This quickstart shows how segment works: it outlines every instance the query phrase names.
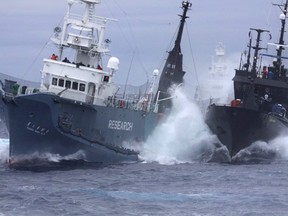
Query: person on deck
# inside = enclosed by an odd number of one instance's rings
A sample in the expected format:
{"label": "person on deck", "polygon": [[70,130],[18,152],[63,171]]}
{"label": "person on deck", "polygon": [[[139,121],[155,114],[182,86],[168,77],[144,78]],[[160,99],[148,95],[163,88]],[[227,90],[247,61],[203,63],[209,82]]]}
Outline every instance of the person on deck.
{"label": "person on deck", "polygon": [[53,53],[51,57],[51,60],[57,60],[58,56]]}
{"label": "person on deck", "polygon": [[266,66],[264,66],[263,69],[262,73],[262,77],[263,79],[267,79],[268,71]]}
{"label": "person on deck", "polygon": [[98,64],[97,69],[99,70],[103,70],[101,66]]}
{"label": "person on deck", "polygon": [[62,62],[68,63],[72,63],[66,58],[68,57],[65,57]]}

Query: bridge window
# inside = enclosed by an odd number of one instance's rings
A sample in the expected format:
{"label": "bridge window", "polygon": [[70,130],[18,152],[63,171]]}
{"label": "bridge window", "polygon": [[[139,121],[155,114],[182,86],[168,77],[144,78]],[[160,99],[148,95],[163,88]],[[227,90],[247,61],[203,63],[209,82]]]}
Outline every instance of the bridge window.
{"label": "bridge window", "polygon": [[104,82],[109,82],[109,76],[104,76],[104,80],[103,78]]}
{"label": "bridge window", "polygon": [[167,64],[167,68],[170,68],[175,69],[176,67],[176,65],[174,64],[169,64],[171,63]]}
{"label": "bridge window", "polygon": [[79,90],[83,92],[85,91],[85,84],[81,83],[80,82]]}
{"label": "bridge window", "polygon": [[52,85],[57,86],[57,83],[58,79],[54,77],[52,79]]}
{"label": "bridge window", "polygon": [[77,90],[78,90],[78,82],[73,82],[72,85],[72,89]]}
{"label": "bridge window", "polygon": [[59,81],[58,86],[63,87],[64,87],[64,79],[59,79]]}
{"label": "bridge window", "polygon": [[80,83],[76,81],[71,81],[73,80],[59,78],[59,79],[55,77],[53,77],[52,80],[52,85],[57,86],[57,83],[59,87],[64,87],[69,89],[72,88],[74,90],[78,91],[78,90],[82,92],[85,92],[86,88],[86,85],[84,83]]}
{"label": "bridge window", "polygon": [[71,88],[71,81],[70,80],[66,80],[65,84],[65,88]]}

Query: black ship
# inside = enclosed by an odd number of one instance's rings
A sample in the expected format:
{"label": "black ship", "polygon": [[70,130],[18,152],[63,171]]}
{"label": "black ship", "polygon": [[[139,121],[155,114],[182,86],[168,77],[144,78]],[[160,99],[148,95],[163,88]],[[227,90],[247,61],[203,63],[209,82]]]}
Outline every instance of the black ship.
{"label": "black ship", "polygon": [[183,55],[181,51],[181,42],[186,19],[188,18],[187,14],[188,10],[192,7],[192,3],[188,1],[183,1],[182,4],[183,14],[178,16],[182,17],[181,18],[179,29],[177,35],[173,49],[169,53],[161,74],[157,93],[156,102],[158,105],[158,113],[168,113],[172,105],[171,98],[174,89],[170,87],[176,86],[174,90],[183,83],[183,78],[185,74],[183,70]]}
{"label": "black ship", "polygon": [[[113,79],[118,69],[119,61],[116,57],[110,57],[106,67],[103,63],[103,56],[109,52],[109,40],[104,39],[104,33],[107,21],[115,21],[109,18],[96,16],[95,11],[96,6],[101,3],[101,0],[82,0],[78,1],[68,1],[68,11],[64,19],[63,27],[56,27],[51,41],[58,47],[58,52],[52,55],[50,59],[44,59],[40,89],[32,89],[9,81],[5,82],[2,99],[7,115],[7,126],[9,133],[10,144],[9,153],[9,163],[13,166],[26,161],[31,155],[37,157],[48,153],[66,158],[75,155],[79,158],[89,162],[104,163],[113,163],[129,161],[138,161],[138,147],[151,133],[157,125],[159,120],[158,105],[160,101],[155,99],[152,89],[141,98],[133,96],[122,98],[117,96],[118,88]],[[76,16],[71,13],[72,8],[78,3],[85,4],[84,16]],[[183,82],[177,75],[164,83],[160,80],[159,89],[163,90],[162,85],[168,88],[167,83]],[[175,44],[179,53],[181,39],[184,23],[181,23],[177,40]],[[72,50],[75,54],[74,60],[69,59],[64,56],[66,50]],[[182,18],[186,17],[187,7],[192,5],[188,2],[183,2],[184,10]],[[180,62],[174,62],[173,67],[181,64],[182,72],[182,55],[174,57],[180,58]]]}
{"label": "black ship", "polygon": [[[285,26],[287,15],[288,0],[283,4],[276,5],[283,11],[280,17],[281,23],[281,27],[279,43],[270,45],[276,45],[276,55],[260,53],[263,49],[260,45],[262,35],[270,33],[267,30],[251,28],[249,34],[250,38],[248,47],[247,62],[235,70],[235,75],[233,79],[234,87],[234,100],[231,101],[231,104],[225,105],[212,104],[208,107],[206,115],[206,122],[212,131],[217,135],[219,139],[228,149],[231,156],[235,156],[240,151],[251,145],[254,141],[262,141],[267,142],[279,136],[288,132],[288,120],[286,117],[286,111],[288,107],[288,87],[287,83],[288,79],[288,71],[284,66],[282,53],[285,47],[284,40]],[[262,66],[260,60],[265,57],[272,58],[271,64]],[[252,46],[252,35],[257,34],[256,40],[256,44]],[[250,55],[253,48],[254,52],[252,67],[250,61]]]}

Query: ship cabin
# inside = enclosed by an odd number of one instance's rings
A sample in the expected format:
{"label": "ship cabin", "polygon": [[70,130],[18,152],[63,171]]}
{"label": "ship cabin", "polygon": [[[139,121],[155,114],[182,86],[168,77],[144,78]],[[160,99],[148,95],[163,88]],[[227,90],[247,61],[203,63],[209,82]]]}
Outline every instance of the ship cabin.
{"label": "ship cabin", "polygon": [[[277,54],[275,55],[264,53],[259,54],[259,50],[268,49],[260,47],[261,37],[261,33],[269,33],[268,30],[250,28],[249,36],[250,38],[248,47],[247,62],[237,70],[233,79],[234,83],[234,88],[235,100],[239,99],[242,103],[235,103],[239,106],[249,109],[260,110],[264,112],[272,112],[275,106],[280,106],[287,111],[288,107],[288,70],[284,67],[283,60],[288,58],[281,55],[285,46],[283,38],[285,30],[285,21],[288,4],[286,3],[284,13],[279,16],[282,23],[281,27],[279,43],[269,43],[267,44],[276,47]],[[251,30],[257,32],[256,42],[255,46],[252,46]],[[262,66],[262,57],[268,57],[271,64]],[[251,64],[250,59],[251,49],[254,49],[253,63]],[[272,38],[270,34],[270,39]]]}
{"label": "ship cabin", "polygon": [[[54,35],[51,39],[54,44],[58,47],[58,51],[59,59],[53,54],[50,59],[44,59],[44,63],[41,81],[40,92],[46,92],[56,94],[63,98],[93,105],[103,105],[107,104],[107,100],[113,98],[118,89],[113,82],[113,76],[119,67],[119,60],[114,57],[110,58],[107,65],[107,71],[103,70],[102,60],[102,56],[109,52],[110,39],[104,39],[104,34],[106,27],[107,21],[115,21],[115,20],[95,15],[95,6],[101,2],[100,0],[83,0],[81,1],[68,1],[68,10],[64,20],[62,30],[58,25],[54,30]],[[80,3],[85,3],[85,10],[83,16],[72,13],[72,5]],[[64,50],[68,49],[71,56],[71,51],[74,53],[73,60],[67,59],[64,55]]]}
{"label": "ship cabin", "polygon": [[[234,88],[235,100],[237,99],[241,101],[241,103],[235,103],[239,106],[243,107],[257,110],[259,109],[264,111],[271,112],[274,106],[278,104],[282,106],[287,110],[288,108],[288,74],[287,69],[282,68],[281,73],[277,73],[276,68],[272,66],[270,67],[263,67],[263,71],[259,71],[255,77],[250,71],[244,70],[237,70],[234,79],[233,77],[234,84]],[[265,75],[270,74],[271,75]]]}
{"label": "ship cabin", "polygon": [[64,98],[72,100],[89,104],[100,105],[105,105],[105,101],[114,96],[118,88],[113,84],[113,73],[118,67],[119,62],[117,58],[111,57],[108,64],[109,71],[105,71],[101,68],[88,67],[87,65],[78,64],[49,59],[44,59],[44,66],[42,71],[42,77],[41,81],[40,92],[48,92],[53,93],[59,95]]}

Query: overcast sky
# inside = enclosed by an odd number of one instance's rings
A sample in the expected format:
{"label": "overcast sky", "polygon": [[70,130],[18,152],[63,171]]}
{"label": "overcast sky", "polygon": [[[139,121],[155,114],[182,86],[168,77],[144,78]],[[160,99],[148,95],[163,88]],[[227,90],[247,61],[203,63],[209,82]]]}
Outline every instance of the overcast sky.
{"label": "overcast sky", "polygon": [[[279,16],[281,12],[277,7],[272,6],[271,0],[213,0],[192,0],[192,10],[188,11],[189,18],[186,24],[186,29],[183,36],[182,51],[184,55],[184,68],[187,73],[186,82],[193,83],[196,73],[201,78],[206,74],[211,63],[211,58],[218,42],[225,43],[227,58],[232,69],[239,67],[240,53],[244,51],[247,44],[249,27],[270,29],[273,37],[272,42],[278,42],[280,25]],[[134,58],[128,82],[136,85],[144,83],[156,67],[161,71],[167,52],[171,47],[171,42],[179,25],[179,15],[182,11],[180,7],[182,0],[155,0],[151,1],[129,0],[102,0],[102,6],[97,10],[99,16],[106,16],[118,19],[118,23],[109,23],[106,36],[112,40],[111,55],[120,58],[120,69],[116,77],[118,83],[125,83],[130,64],[134,52]],[[42,67],[42,59],[49,56],[52,52],[56,51],[55,47],[47,44],[54,28],[60,24],[66,12],[67,6],[66,0],[59,0],[39,1],[29,0],[21,1],[1,0],[0,15],[0,24],[1,28],[0,43],[1,50],[0,57],[0,72],[26,79],[36,81],[40,81],[40,71]],[[268,36],[264,36],[263,41],[264,47]],[[274,3],[281,3],[283,0],[275,0]],[[276,54],[272,48],[271,52]]]}

